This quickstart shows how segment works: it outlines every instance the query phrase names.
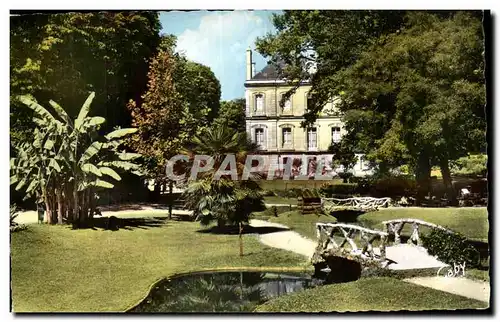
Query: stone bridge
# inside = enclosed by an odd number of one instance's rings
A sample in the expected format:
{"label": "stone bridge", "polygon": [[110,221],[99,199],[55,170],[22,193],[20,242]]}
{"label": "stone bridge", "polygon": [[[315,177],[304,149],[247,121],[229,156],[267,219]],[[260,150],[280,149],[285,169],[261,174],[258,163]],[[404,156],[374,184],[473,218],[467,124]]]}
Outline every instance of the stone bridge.
{"label": "stone bridge", "polygon": [[[363,266],[385,268],[395,270],[430,268],[439,268],[447,265],[428,254],[426,249],[422,247],[419,233],[420,227],[424,226],[434,229],[440,229],[451,233],[451,231],[441,226],[416,219],[408,218],[402,218],[383,222],[386,231],[375,230],[356,225],[343,223],[316,223],[318,243],[311,261],[315,266],[326,261],[332,257],[342,257],[359,262]],[[401,233],[405,225],[412,225],[411,235],[406,244],[401,244]],[[388,241],[394,235],[394,242]]]}

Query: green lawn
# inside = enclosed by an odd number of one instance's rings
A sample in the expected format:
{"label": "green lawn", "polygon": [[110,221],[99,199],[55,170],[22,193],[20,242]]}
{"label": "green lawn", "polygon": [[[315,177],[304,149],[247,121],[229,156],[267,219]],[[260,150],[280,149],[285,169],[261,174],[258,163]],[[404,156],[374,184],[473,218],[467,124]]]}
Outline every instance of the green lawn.
{"label": "green lawn", "polygon": [[[359,222],[366,226],[378,229],[383,229],[382,221],[401,218],[415,218],[447,227],[454,231],[461,233],[471,239],[483,241],[488,241],[488,231],[489,227],[487,207],[473,208],[420,208],[412,207],[410,208],[384,208],[374,212],[367,213],[357,218]],[[407,225],[403,233],[409,234],[411,227]]]}
{"label": "green lawn", "polygon": [[321,215],[312,214],[302,215],[300,211],[297,210],[293,211],[285,212],[276,217],[270,217],[268,220],[271,222],[279,223],[288,226],[290,229],[295,231],[302,235],[311,239],[316,240],[316,223],[321,222],[336,222],[336,218],[331,216]]}
{"label": "green lawn", "polygon": [[489,282],[490,280],[489,274],[489,270],[470,269],[466,269],[465,273],[465,277],[476,280],[480,281],[484,281]]}
{"label": "green lawn", "polygon": [[238,236],[218,235],[195,232],[201,228],[199,223],[171,221],[159,227],[134,228],[131,230],[121,229],[117,231],[101,230],[72,230],[67,226],[29,225],[29,230],[11,234],[11,263],[13,311],[18,312],[99,312],[122,311],[134,304],[147,294],[152,283],[159,279],[176,273],[218,268],[250,267],[254,268],[271,267],[299,267],[305,270],[307,258],[293,253],[263,246],[255,236],[244,235],[244,257],[239,256]]}
{"label": "green lawn", "polygon": [[391,278],[364,278],[357,281],[348,283],[326,285],[275,298],[257,307],[255,311],[262,312],[330,312],[363,311],[426,310],[439,309],[464,309],[487,308],[488,304],[483,302],[440,291]]}

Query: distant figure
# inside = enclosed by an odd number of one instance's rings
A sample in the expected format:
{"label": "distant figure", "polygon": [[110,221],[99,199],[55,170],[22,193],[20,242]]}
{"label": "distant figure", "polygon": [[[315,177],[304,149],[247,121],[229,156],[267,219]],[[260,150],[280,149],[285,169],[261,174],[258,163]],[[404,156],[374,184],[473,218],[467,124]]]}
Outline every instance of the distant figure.
{"label": "distant figure", "polygon": [[470,186],[469,186],[462,188],[461,191],[462,196],[466,197],[466,196],[470,195],[471,191],[470,193]]}

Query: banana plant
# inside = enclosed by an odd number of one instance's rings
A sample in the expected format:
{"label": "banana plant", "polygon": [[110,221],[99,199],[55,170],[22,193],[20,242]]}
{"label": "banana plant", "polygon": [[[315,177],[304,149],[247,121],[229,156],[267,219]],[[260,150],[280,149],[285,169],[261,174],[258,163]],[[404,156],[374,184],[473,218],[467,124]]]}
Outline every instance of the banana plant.
{"label": "banana plant", "polygon": [[11,159],[11,184],[16,184],[16,191],[25,188],[27,197],[36,196],[45,203],[47,211],[46,222],[50,223],[54,222],[54,213],[58,213],[58,222],[63,223],[63,213],[67,214],[67,219],[72,222],[82,223],[92,216],[95,209],[95,194],[101,189],[109,189],[115,186],[109,179],[120,181],[121,178],[117,171],[121,170],[139,174],[139,165],[133,162],[141,155],[134,153],[120,152],[124,137],[135,132],[136,128],[117,129],[106,135],[100,136],[97,131],[105,121],[104,117],[94,116],[89,116],[90,107],[95,94],[91,93],[82,106],[77,117],[73,121],[63,108],[53,101],[48,102],[55,113],[51,113],[30,96],[20,96],[19,100],[34,112],[35,138],[34,142],[27,142],[15,147],[18,153],[16,158]]}

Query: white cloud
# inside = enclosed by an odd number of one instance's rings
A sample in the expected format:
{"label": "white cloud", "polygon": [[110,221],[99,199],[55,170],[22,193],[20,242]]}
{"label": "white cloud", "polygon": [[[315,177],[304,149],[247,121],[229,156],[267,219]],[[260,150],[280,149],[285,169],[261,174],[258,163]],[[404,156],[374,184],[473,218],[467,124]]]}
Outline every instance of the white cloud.
{"label": "white cloud", "polygon": [[[201,18],[200,23],[197,29],[188,29],[178,36],[177,45],[177,51],[184,53],[187,58],[193,61],[209,66],[221,82],[224,92],[225,88],[224,83],[228,83],[238,81],[243,89],[243,80],[238,79],[244,74],[245,68],[244,64],[245,58],[245,52],[248,47],[254,48],[254,42],[257,37],[265,35],[272,27],[271,23],[258,16],[255,12],[249,11],[230,11],[228,12],[210,12]],[[237,80],[230,74],[236,74],[239,76]]]}

